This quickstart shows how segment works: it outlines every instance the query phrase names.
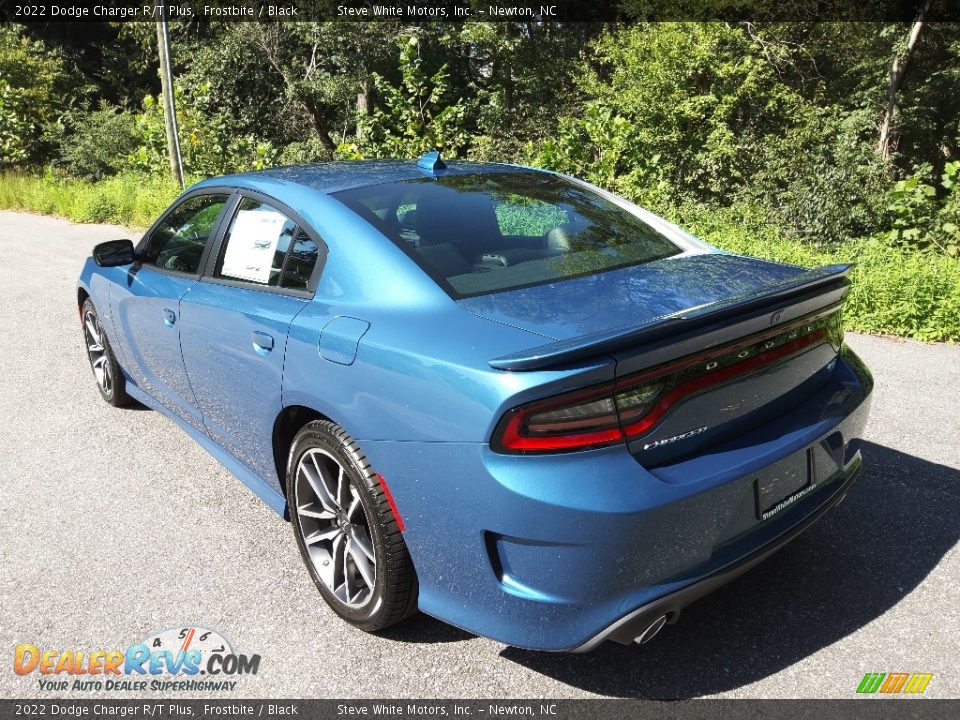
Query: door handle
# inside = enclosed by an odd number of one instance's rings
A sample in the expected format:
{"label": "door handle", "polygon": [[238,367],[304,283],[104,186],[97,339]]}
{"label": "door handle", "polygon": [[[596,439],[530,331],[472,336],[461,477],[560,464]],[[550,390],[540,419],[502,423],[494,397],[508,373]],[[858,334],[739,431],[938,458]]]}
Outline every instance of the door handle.
{"label": "door handle", "polygon": [[169,327],[173,327],[176,321],[176,314],[173,310],[167,309],[163,310],[164,319],[164,323]]}
{"label": "door handle", "polygon": [[254,347],[254,349],[258,351],[269,352],[273,349],[274,343],[273,337],[264,332],[254,331],[252,334],[252,340]]}

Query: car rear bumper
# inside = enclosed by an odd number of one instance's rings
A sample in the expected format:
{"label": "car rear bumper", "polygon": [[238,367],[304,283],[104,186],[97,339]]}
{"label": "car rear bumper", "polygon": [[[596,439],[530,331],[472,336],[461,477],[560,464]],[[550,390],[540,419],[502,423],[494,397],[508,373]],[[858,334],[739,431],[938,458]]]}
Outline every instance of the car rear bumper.
{"label": "car rear bumper", "polygon": [[[665,614],[673,621],[681,608],[756,564],[815,522],[844,496],[862,466],[859,446],[868,411],[872,377],[860,361],[847,349],[822,387],[794,409],[782,423],[772,422],[670,466],[644,468],[623,445],[577,453],[505,457],[478,443],[408,443],[360,441],[372,463],[387,479],[407,528],[405,538],[420,580],[420,610],[467,630],[518,647],[554,651],[589,650],[608,639],[629,642],[652,621]],[[757,482],[781,474],[785,465],[809,467],[811,484],[765,517],[756,499]]]}
{"label": "car rear bumper", "polygon": [[857,479],[863,464],[858,460],[853,465],[840,485],[827,500],[790,530],[746,557],[738,561],[665,596],[644,605],[617,620],[574,650],[576,652],[588,652],[608,640],[628,645],[635,641],[661,617],[670,623],[676,622],[682,609],[742,575],[786,545],[814,524],[844,499],[848,491]]}

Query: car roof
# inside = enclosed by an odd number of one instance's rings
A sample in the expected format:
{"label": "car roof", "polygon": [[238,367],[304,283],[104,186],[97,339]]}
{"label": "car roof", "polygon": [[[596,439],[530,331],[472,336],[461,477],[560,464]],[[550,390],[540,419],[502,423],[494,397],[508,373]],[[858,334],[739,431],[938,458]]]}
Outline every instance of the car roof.
{"label": "car roof", "polygon": [[481,162],[449,161],[443,169],[431,170],[419,167],[416,160],[359,160],[355,161],[341,161],[281,167],[208,179],[194,187],[218,185],[234,186],[265,191],[276,187],[277,182],[305,187],[325,194],[361,187],[442,175],[471,174],[487,172],[545,172],[534,168],[515,165]]}

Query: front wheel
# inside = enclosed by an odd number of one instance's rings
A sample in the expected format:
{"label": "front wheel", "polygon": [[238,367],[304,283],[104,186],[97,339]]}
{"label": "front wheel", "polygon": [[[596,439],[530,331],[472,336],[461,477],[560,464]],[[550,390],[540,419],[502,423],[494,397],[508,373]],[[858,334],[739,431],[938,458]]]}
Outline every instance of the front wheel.
{"label": "front wheel", "polygon": [[105,401],[117,408],[130,404],[131,400],[125,389],[125,380],[114,355],[92,301],[87,297],[81,308],[81,316],[85,343],[89,359],[98,390]]}
{"label": "front wheel", "polygon": [[327,421],[314,421],[304,426],[294,439],[287,468],[287,496],[292,524],[301,554],[316,585],[326,602],[341,617],[362,630],[370,632],[380,630],[402,621],[416,610],[418,587],[415,573],[405,543],[382,486],[356,443],[339,426]]}

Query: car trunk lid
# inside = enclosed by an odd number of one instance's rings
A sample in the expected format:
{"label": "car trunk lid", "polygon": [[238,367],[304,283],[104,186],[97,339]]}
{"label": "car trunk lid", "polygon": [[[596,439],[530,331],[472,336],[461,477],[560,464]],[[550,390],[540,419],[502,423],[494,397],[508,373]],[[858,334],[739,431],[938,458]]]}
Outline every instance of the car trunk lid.
{"label": "car trunk lid", "polygon": [[[719,254],[694,256],[673,268],[680,268],[680,289],[669,286],[671,275],[662,270],[636,273],[633,280],[614,278],[612,285],[635,286],[628,298],[599,291],[591,301],[589,293],[578,293],[597,316],[602,306],[611,304],[618,309],[619,325],[605,319],[595,319],[581,309],[574,310],[580,335],[567,332],[566,337],[489,361],[500,370],[523,371],[563,367],[603,354],[616,359],[614,393],[620,428],[633,453],[648,466],[668,462],[780,416],[824,382],[840,347],[840,306],[848,288],[847,265],[808,270]],[[503,308],[498,321],[505,322],[508,312],[518,326],[543,329],[548,310],[542,302]],[[562,290],[557,307],[567,308],[573,296]],[[730,288],[722,290],[722,278],[730,279]],[[523,432],[516,421],[510,432]],[[633,324],[623,323],[625,317],[637,318]],[[683,306],[663,313],[664,308]],[[653,277],[662,285],[651,285]]]}
{"label": "car trunk lid", "polygon": [[458,301],[460,306],[486,319],[521,328],[554,340],[567,340],[590,337],[600,333],[641,326],[678,312],[689,310],[726,299],[756,292],[803,274],[803,268],[746,257],[716,253],[700,253],[676,256],[636,266],[508,291],[465,298]]}

